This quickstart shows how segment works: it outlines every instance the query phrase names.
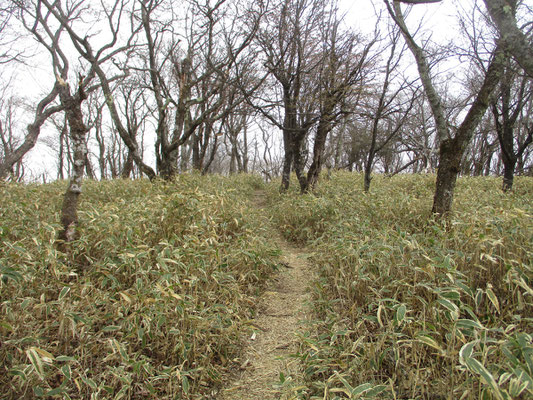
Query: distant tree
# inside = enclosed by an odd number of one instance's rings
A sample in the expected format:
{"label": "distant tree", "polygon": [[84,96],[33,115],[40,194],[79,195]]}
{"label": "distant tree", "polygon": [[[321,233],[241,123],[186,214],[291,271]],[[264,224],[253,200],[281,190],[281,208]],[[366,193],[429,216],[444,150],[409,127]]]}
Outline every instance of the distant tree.
{"label": "distant tree", "polygon": [[12,26],[12,20],[16,19],[19,7],[19,0],[0,0],[0,65],[10,63],[14,61],[22,61],[24,58],[24,52],[23,48],[20,44],[21,34],[18,32],[16,27]]}
{"label": "distant tree", "polygon": [[505,72],[498,91],[491,105],[497,136],[500,146],[504,168],[502,188],[504,192],[512,190],[513,185],[514,175],[517,162],[522,156],[528,147],[533,141],[533,125],[529,127],[526,137],[521,142],[518,133],[517,122],[522,114],[523,109],[527,104],[533,95],[533,89],[531,78],[524,77],[520,77],[515,67],[508,61],[506,64]]}
{"label": "distant tree", "polygon": [[228,116],[224,122],[224,126],[223,127],[226,151],[230,154],[230,162],[229,173],[233,174],[237,172],[248,173],[249,169],[248,165],[251,151],[248,131],[251,120],[251,112],[244,104],[242,110],[239,112],[235,112]]}
{"label": "distant tree", "polygon": [[483,118],[475,132],[466,152],[462,164],[461,173],[465,175],[482,176],[487,176],[491,174],[492,170],[492,166],[499,155],[499,145],[492,116],[487,113]]}
{"label": "distant tree", "polygon": [[[368,52],[373,42],[360,46],[362,40],[352,33],[341,30],[335,1],[325,2],[317,0],[282,0],[275,4],[274,11],[269,14],[265,24],[258,36],[258,43],[264,56],[264,65],[269,74],[269,78],[265,86],[266,95],[254,103],[255,108],[272,124],[281,130],[283,137],[283,150],[284,158],[280,191],[285,191],[289,188],[291,171],[295,172],[302,191],[312,190],[317,180],[324,161],[324,151],[328,135],[339,122],[347,111],[348,98],[360,88],[366,65]],[[306,176],[304,172],[306,153],[306,141],[314,132],[314,145],[310,168]]]}
{"label": "distant tree", "polygon": [[[6,95],[7,88],[4,88],[3,93],[0,93],[0,166],[2,166],[5,159],[8,159],[19,145],[20,139],[17,134],[17,124],[16,122],[18,118],[17,111],[17,99],[13,96]],[[14,181],[20,181],[24,178],[25,172],[25,168],[21,158],[12,165],[6,177]]]}
{"label": "distant tree", "polygon": [[283,150],[284,158],[280,191],[288,190],[290,182],[290,173],[294,170],[301,184],[305,184],[302,149],[306,137],[310,129],[317,122],[315,96],[311,91],[315,86],[311,76],[319,62],[321,62],[319,33],[324,16],[324,2],[317,0],[281,0],[274,4],[273,10],[268,14],[263,27],[259,32],[257,41],[263,55],[264,65],[270,76],[264,87],[268,95],[255,99],[253,105],[269,122],[281,130],[283,137]]}
{"label": "distant tree", "polygon": [[318,119],[315,134],[313,140],[313,152],[307,178],[301,186],[302,192],[312,191],[318,181],[325,157],[325,145],[329,134],[339,123],[343,121],[345,114],[355,111],[349,108],[355,105],[358,101],[349,101],[354,98],[358,99],[365,86],[366,78],[374,64],[369,58],[370,51],[376,40],[370,40],[364,44],[362,40],[351,32],[342,32],[340,28],[341,21],[338,16],[336,10],[332,7],[328,16],[328,21],[323,30],[322,46],[321,53],[322,61],[318,66],[318,74],[310,79],[316,79],[315,99],[318,106]]}
{"label": "distant tree", "polygon": [[266,181],[270,181],[275,177],[280,176],[282,171],[283,165],[282,145],[280,146],[279,151],[276,151],[277,145],[278,144],[275,140],[275,135],[269,128],[268,122],[263,121],[259,118],[256,124],[257,127],[261,133],[261,144],[263,151],[262,151],[260,172],[264,177]]}
{"label": "distant tree", "polygon": [[[227,0],[219,0],[213,3],[190,0],[185,32],[174,33],[171,26],[176,20],[167,18],[166,22],[160,22],[166,10],[164,1],[145,0],[141,2],[142,24],[147,43],[147,54],[145,70],[148,76],[147,85],[154,97],[156,105],[154,115],[157,122],[156,132],[157,136],[156,149],[157,169],[163,178],[170,178],[177,173],[181,147],[190,146],[189,151],[185,150],[181,152],[183,168],[192,154],[192,165],[194,169],[206,171],[213,160],[218,147],[218,138],[225,120],[244,102],[244,96],[238,84],[242,74],[246,74],[253,59],[247,51],[257,30],[262,13],[261,6],[243,11],[237,9],[237,4]],[[244,91],[253,91],[253,84]],[[180,46],[181,42],[186,46],[183,50]]]}
{"label": "distant tree", "polygon": [[[483,129],[479,131],[475,142],[470,147],[472,152],[471,159],[474,163],[473,168],[469,173],[480,174],[490,168],[490,161],[498,143],[500,144],[500,155],[504,166],[503,190],[507,191],[512,188],[514,172],[516,165],[533,138],[525,136],[522,143],[520,136],[520,126],[518,122],[524,108],[532,95],[531,80],[527,75],[523,76],[523,70],[512,58],[505,60],[505,69],[500,84],[491,98],[492,124],[485,122]],[[487,21],[489,21],[486,11],[476,4],[473,12],[463,12],[460,17],[460,21],[463,37],[467,38],[467,46],[460,50],[461,58],[467,57],[471,60],[473,67],[467,78],[474,88],[479,80],[480,71],[485,72],[483,57],[493,37],[498,35]],[[515,15],[517,3],[512,1],[510,11]],[[469,166],[465,165],[464,171],[467,172]]]}
{"label": "distant tree", "polygon": [[[399,69],[400,61],[403,57],[404,48],[399,46],[400,33],[398,29],[391,29],[387,38],[387,47],[389,52],[385,62],[383,74],[379,76],[382,80],[374,96],[367,96],[367,102],[371,100],[365,114],[370,117],[370,141],[364,165],[364,191],[369,192],[371,180],[371,173],[373,169],[376,155],[385,148],[392,140],[398,136],[410,115],[418,95],[418,88],[412,88],[413,84],[409,79],[402,78]],[[409,95],[408,91],[409,88],[413,89]],[[372,97],[377,101],[371,101]]]}
{"label": "distant tree", "polygon": [[412,172],[417,173],[423,173],[432,172],[436,169],[438,162],[437,150],[438,146],[435,133],[435,129],[431,112],[426,101],[423,97],[419,97],[414,103],[410,118],[405,122],[402,133],[399,139],[401,143],[401,147],[403,152],[408,155],[411,164],[402,171],[412,166]]}
{"label": "distant tree", "polygon": [[[117,82],[117,87],[112,91],[116,93],[117,103],[121,117],[125,124],[126,131],[131,140],[139,144],[139,152],[142,159],[143,157],[143,136],[147,126],[147,122],[150,116],[150,111],[147,105],[147,100],[148,94],[145,88],[141,83],[142,82],[137,73]],[[114,156],[114,171],[115,175],[125,179],[132,177],[134,173],[135,169],[134,157],[130,149],[126,146],[125,148],[118,151]],[[120,137],[114,139],[120,144]],[[108,158],[114,155],[108,154]],[[115,128],[110,131],[116,132]],[[125,147],[120,145],[119,147]]]}

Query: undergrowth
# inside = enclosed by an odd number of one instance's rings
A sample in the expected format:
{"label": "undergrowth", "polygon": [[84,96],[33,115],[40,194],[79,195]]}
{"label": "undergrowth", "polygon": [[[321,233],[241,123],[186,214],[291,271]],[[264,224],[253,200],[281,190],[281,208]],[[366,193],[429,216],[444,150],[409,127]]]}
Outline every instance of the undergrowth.
{"label": "undergrowth", "polygon": [[505,194],[500,191],[501,181],[495,178],[462,178],[458,181],[452,217],[446,222],[435,222],[430,215],[434,176],[397,176],[393,178],[375,176],[370,193],[362,193],[362,175],[338,172],[329,180],[322,181],[315,195],[298,195],[295,191],[279,196],[274,182],[269,189],[273,220],[287,239],[307,245],[314,256],[309,260],[317,268],[317,278],[312,284],[314,324],[301,338],[300,350],[296,356],[302,361],[304,384],[292,386],[293,398],[318,399],[524,399],[533,397],[533,179],[516,178],[514,193]]}
{"label": "undergrowth", "polygon": [[269,236],[264,219],[246,200],[262,183],[259,177],[247,176],[229,178],[182,175],[173,183],[121,180],[85,183],[79,210],[80,224],[79,237],[64,253],[58,250],[59,213],[65,181],[41,186],[8,184],[0,186],[2,202],[0,216],[0,399],[36,398],[119,399],[178,399],[209,398],[221,381],[222,375],[240,351],[241,334],[254,313],[255,297],[275,267],[278,251],[265,239]]}

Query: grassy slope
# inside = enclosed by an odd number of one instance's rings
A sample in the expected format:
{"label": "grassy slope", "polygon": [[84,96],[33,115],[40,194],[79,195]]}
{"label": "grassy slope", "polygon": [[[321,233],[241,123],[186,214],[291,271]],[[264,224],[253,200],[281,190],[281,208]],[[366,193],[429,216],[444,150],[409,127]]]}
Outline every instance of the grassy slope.
{"label": "grassy slope", "polygon": [[0,244],[0,398],[15,399],[57,394],[63,398],[159,398],[206,398],[239,350],[240,333],[253,313],[255,296],[274,269],[278,251],[269,246],[263,219],[246,200],[262,184],[259,178],[247,176],[234,178],[185,176],[171,184],[122,181],[86,183],[80,207],[80,238],[67,254],[58,252],[55,242],[64,183],[41,186],[0,185]]}
{"label": "grassy slope", "polygon": [[305,385],[294,388],[294,397],[324,399],[351,398],[431,399],[527,398],[533,394],[533,350],[531,334],[533,330],[533,182],[530,178],[517,179],[514,194],[503,194],[500,190],[501,180],[494,178],[463,178],[459,180],[454,205],[455,212],[447,226],[429,220],[434,180],[433,176],[398,176],[392,179],[375,177],[370,195],[362,192],[362,176],[337,172],[330,181],[322,181],[318,196],[278,195],[274,184],[270,189],[275,222],[288,239],[305,243],[316,252],[313,258],[320,276],[313,286],[316,325],[301,341],[300,357],[305,369]]}
{"label": "grassy slope", "polygon": [[[239,350],[239,336],[253,312],[254,296],[275,267],[277,251],[270,246],[264,218],[245,200],[262,184],[254,177],[221,178],[184,175],[172,184],[118,181],[86,184],[81,206],[81,238],[68,254],[59,253],[55,247],[63,183],[41,186],[0,186],[3,202],[0,211],[0,398],[30,398],[51,392],[69,398],[207,398]],[[321,183],[319,196],[299,196],[294,192],[280,197],[275,183],[268,187],[274,221],[288,239],[305,243],[315,250],[313,260],[320,274],[313,287],[316,324],[302,340],[299,355],[305,368],[305,385],[292,388],[295,398],[426,398],[487,398],[526,397],[533,386],[523,389],[533,371],[531,336],[533,308],[533,203],[533,180],[517,179],[515,192],[506,196],[499,191],[500,180],[489,178],[459,180],[454,215],[448,226],[428,221],[434,180],[431,176],[400,176],[390,179],[375,177],[371,194],[363,194],[361,175],[340,173]]]}

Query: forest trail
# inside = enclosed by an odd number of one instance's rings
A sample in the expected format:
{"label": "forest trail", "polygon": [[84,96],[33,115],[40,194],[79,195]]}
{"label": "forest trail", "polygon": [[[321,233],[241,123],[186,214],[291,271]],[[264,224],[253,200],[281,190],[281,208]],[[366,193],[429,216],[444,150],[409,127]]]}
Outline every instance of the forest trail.
{"label": "forest trail", "polygon": [[[305,305],[309,298],[308,287],[312,276],[312,272],[307,262],[307,255],[304,248],[294,247],[278,233],[273,239],[281,250],[281,263],[282,267],[273,281],[258,300],[257,312],[256,317],[252,322],[254,332],[246,341],[239,371],[235,371],[233,380],[222,389],[218,398],[222,400],[261,400],[280,399],[281,391],[275,386],[280,380],[280,371],[287,376],[298,376],[299,364],[297,359],[289,357],[297,351],[297,333],[304,328],[306,318]],[[266,205],[264,192],[257,192],[254,199],[254,205],[262,210]]]}

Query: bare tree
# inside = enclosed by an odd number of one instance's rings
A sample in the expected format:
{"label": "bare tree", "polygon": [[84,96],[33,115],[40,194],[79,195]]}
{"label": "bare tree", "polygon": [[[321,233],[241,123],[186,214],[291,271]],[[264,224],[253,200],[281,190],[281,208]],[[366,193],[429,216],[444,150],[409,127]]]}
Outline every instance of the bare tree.
{"label": "bare tree", "polygon": [[[283,135],[284,156],[281,191],[287,190],[290,183],[290,173],[294,169],[302,187],[305,183],[302,168],[302,146],[309,131],[316,122],[314,95],[311,91],[316,87],[310,77],[324,56],[320,54],[319,26],[324,16],[324,3],[317,0],[283,0],[276,4],[273,12],[269,13],[264,27],[258,35],[258,43],[263,53],[265,69],[269,72],[269,79],[264,87],[266,98],[257,98],[253,105],[269,122],[280,129]],[[272,101],[272,95],[276,96]]]}
{"label": "bare tree", "polygon": [[[283,0],[276,4],[273,12],[269,14],[264,28],[258,36],[258,43],[262,50],[266,69],[270,75],[263,92],[264,96],[255,100],[254,106],[269,122],[281,130],[283,136],[284,156],[281,191],[287,190],[290,183],[290,174],[294,169],[302,191],[311,190],[317,181],[324,159],[324,150],[328,135],[338,122],[343,114],[347,112],[347,98],[356,92],[363,76],[370,44],[359,49],[360,39],[355,35],[341,30],[335,2],[325,2],[317,0]],[[304,174],[307,153],[306,142],[311,132],[315,133],[312,161],[308,175]]]}
{"label": "bare tree", "polygon": [[305,183],[301,188],[303,192],[312,190],[318,181],[319,176],[324,160],[325,145],[328,135],[337,124],[342,121],[345,114],[354,111],[347,108],[357,107],[358,101],[363,90],[365,79],[372,63],[369,59],[369,53],[376,40],[371,40],[362,46],[362,40],[352,33],[341,32],[339,26],[341,22],[337,15],[337,11],[332,7],[327,25],[323,28],[322,51],[323,62],[318,65],[316,97],[319,114],[314,142],[312,160]]}
{"label": "bare tree", "polygon": [[[17,110],[17,99],[13,96],[8,96],[6,92],[6,87],[0,95],[0,165],[2,165],[5,159],[9,157],[15,150],[18,147],[20,140],[17,134],[17,127],[16,120],[18,119]],[[20,181],[24,178],[25,170],[22,159],[12,165],[8,174],[9,178],[14,181]]]}
{"label": "bare tree", "polygon": [[[118,132],[131,154],[139,169],[151,179],[155,178],[156,174],[152,168],[143,162],[138,143],[131,138],[120,116],[119,110],[115,102],[111,85],[113,81],[127,73],[127,68],[119,65],[117,59],[127,51],[131,50],[141,26],[131,21],[131,32],[124,43],[119,45],[121,21],[126,17],[127,0],[119,0],[113,3],[109,9],[101,2],[102,11],[107,23],[109,40],[97,49],[93,48],[90,40],[96,41],[95,37],[89,32],[79,33],[74,25],[77,19],[69,18],[68,12],[64,9],[60,2],[51,2],[47,0],[41,0],[43,4],[65,30],[78,53],[88,64],[90,69],[97,77],[102,91],[105,97],[108,110]],[[111,75],[104,66],[112,63],[121,70],[117,74]],[[77,0],[71,7],[78,8],[87,7],[87,2],[83,0]]]}
{"label": "bare tree", "polygon": [[[147,84],[154,97],[156,105],[154,116],[157,121],[156,157],[158,170],[161,176],[168,179],[177,173],[180,147],[190,145],[193,168],[206,172],[218,148],[218,135],[226,118],[245,100],[237,83],[246,72],[252,59],[247,50],[257,30],[262,11],[260,6],[238,16],[236,5],[228,0],[219,0],[212,4],[208,2],[190,1],[190,16],[186,32],[174,34],[169,27],[173,20],[156,23],[165,5],[163,1],[145,0],[141,2],[142,24],[147,43],[147,64],[145,68],[149,77]],[[189,155],[189,151],[181,151],[183,167]],[[186,49],[179,48],[180,38],[186,43]]]}
{"label": "bare tree", "polygon": [[64,197],[61,214],[61,222],[63,226],[63,230],[60,235],[60,239],[69,242],[75,238],[78,221],[77,211],[78,207],[78,200],[82,190],[82,182],[84,170],[87,164],[87,148],[86,135],[88,130],[84,123],[83,114],[81,108],[82,102],[87,98],[84,89],[84,78],[80,75],[76,90],[72,92],[69,84],[60,77],[58,79],[60,86],[60,100],[65,109],[66,119],[69,126],[69,134],[73,149],[73,166],[68,188]]}
{"label": "bare tree", "polygon": [[232,113],[224,122],[224,135],[226,151],[230,154],[230,164],[229,173],[232,174],[239,172],[245,173],[249,172],[248,168],[250,153],[250,144],[248,135],[248,131],[251,120],[251,111],[245,104],[239,112]]}
{"label": "bare tree", "polygon": [[413,105],[411,116],[404,124],[404,131],[400,138],[402,151],[410,157],[412,162],[409,166],[413,166],[412,172],[417,173],[425,172],[426,173],[435,171],[438,162],[437,149],[438,147],[436,137],[434,124],[431,115],[431,111],[428,107],[427,103],[423,97],[419,97]]}
{"label": "bare tree", "polygon": [[395,0],[392,6],[388,1],[384,0],[390,15],[401,30],[402,34],[415,58],[422,83],[432,111],[440,144],[439,166],[437,176],[436,189],[433,204],[432,212],[437,215],[442,216],[449,214],[451,209],[456,180],[460,170],[460,164],[465,150],[472,137],[474,131],[489,105],[491,95],[497,86],[503,71],[505,56],[500,45],[494,46],[491,59],[484,76],[483,81],[465,117],[453,136],[451,131],[443,108],[442,101],[436,90],[431,77],[429,64],[424,49],[418,45],[406,26],[399,2]]}
{"label": "bare tree", "polygon": [[20,44],[21,34],[16,27],[13,27],[11,22],[14,20],[19,8],[19,0],[0,0],[0,65],[11,63],[14,61],[22,61],[24,58],[24,53]]}
{"label": "bare tree", "polygon": [[[49,117],[63,109],[63,105],[57,104],[56,100],[59,94],[59,86],[56,81],[53,86],[47,94],[43,96],[37,105],[34,112],[33,119],[27,127],[27,131],[23,140],[17,143],[17,146],[12,146],[8,149],[4,147],[4,155],[0,163],[0,179],[6,179],[13,170],[14,166],[20,163],[23,158],[36,144],[42,127]],[[11,4],[8,8],[1,8],[2,13],[8,13],[0,27],[4,30],[8,19],[14,13],[16,13],[17,19],[23,23],[29,17],[28,12],[31,3],[26,8],[26,3],[17,0]],[[11,60],[12,56],[5,56],[4,61],[7,59]],[[26,24],[27,29],[31,31],[32,27]]]}
{"label": "bare tree", "polygon": [[494,119],[497,135],[501,150],[504,169],[503,183],[502,188],[504,192],[512,189],[516,164],[533,140],[533,125],[522,142],[520,142],[517,134],[515,134],[515,127],[524,107],[527,103],[533,94],[532,86],[530,80],[526,77],[519,77],[515,67],[509,62],[507,62],[506,69],[500,85],[498,96],[492,103],[492,112]]}
{"label": "bare tree", "polygon": [[[61,24],[53,30],[53,17],[50,11],[45,8],[40,0],[36,0],[36,2],[23,8],[23,21],[24,25],[42,47],[46,49],[51,57],[52,65],[56,80],[55,87],[59,96],[61,108],[65,111],[65,118],[69,128],[69,138],[72,145],[73,165],[68,188],[64,196],[61,214],[61,222],[64,228],[58,237],[66,242],[72,241],[75,237],[78,220],[77,211],[78,199],[82,189],[82,179],[87,163],[87,128],[84,122],[81,104],[87,97],[85,89],[90,83],[94,76],[94,72],[90,71],[86,77],[79,75],[76,87],[73,92],[69,83],[68,84],[70,68],[69,60],[61,45],[61,36],[65,29]],[[77,4],[66,10],[66,17],[70,20],[79,18],[84,9]]]}
{"label": "bare tree", "polygon": [[[364,189],[366,193],[370,189],[371,175],[376,154],[383,150],[401,131],[412,109],[418,95],[418,90],[416,87],[409,96],[407,93],[407,89],[411,88],[413,84],[409,79],[402,78],[399,71],[399,65],[405,50],[405,46],[398,49],[400,34],[399,29],[391,29],[389,33],[389,54],[386,60],[382,80],[381,86],[376,94],[377,98],[377,103],[372,101],[367,114],[372,117],[370,122],[371,130],[371,140],[364,166]],[[396,79],[400,79],[392,89],[391,86]],[[383,132],[382,138],[378,138],[381,129]],[[374,96],[366,96],[371,99]]]}
{"label": "bare tree", "polygon": [[56,82],[50,92],[44,97],[39,102],[34,112],[33,120],[27,127],[27,132],[23,140],[18,146],[11,148],[1,161],[0,164],[0,179],[6,179],[16,164],[21,162],[24,156],[34,147],[41,132],[41,128],[50,116],[63,110],[63,106],[54,102],[58,96],[57,82]]}

